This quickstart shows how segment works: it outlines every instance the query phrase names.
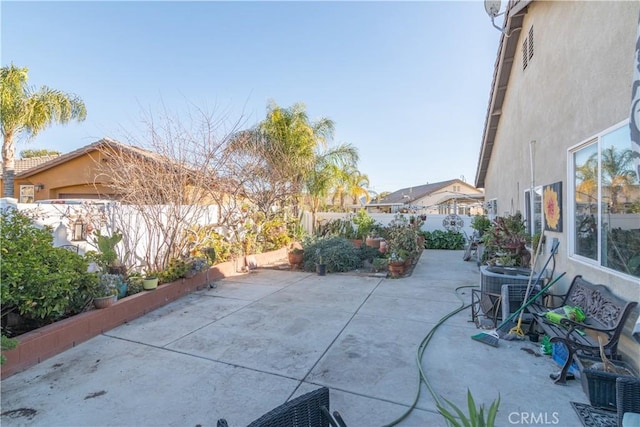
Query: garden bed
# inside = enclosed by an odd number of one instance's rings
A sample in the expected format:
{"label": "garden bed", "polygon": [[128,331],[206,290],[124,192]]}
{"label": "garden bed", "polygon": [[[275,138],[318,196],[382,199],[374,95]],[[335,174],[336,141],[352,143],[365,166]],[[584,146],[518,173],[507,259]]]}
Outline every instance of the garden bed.
{"label": "garden bed", "polygon": [[[5,378],[26,369],[98,335],[152,311],[193,292],[203,289],[216,280],[239,274],[235,262],[224,262],[216,265],[190,278],[186,278],[160,285],[154,291],[145,291],[125,298],[104,309],[96,309],[73,316],[21,335],[17,337],[18,345],[15,349],[2,352],[8,359],[1,369],[1,377]],[[286,248],[280,250],[249,256],[257,267],[267,265],[286,257]]]}

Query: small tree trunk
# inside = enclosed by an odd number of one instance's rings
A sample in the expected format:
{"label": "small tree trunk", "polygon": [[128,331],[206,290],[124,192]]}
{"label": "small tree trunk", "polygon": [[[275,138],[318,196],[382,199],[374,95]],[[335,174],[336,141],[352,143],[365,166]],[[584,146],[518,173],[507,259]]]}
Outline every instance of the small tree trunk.
{"label": "small tree trunk", "polygon": [[12,134],[7,132],[4,137],[2,149],[3,173],[3,197],[14,197],[14,187],[15,165],[15,148]]}

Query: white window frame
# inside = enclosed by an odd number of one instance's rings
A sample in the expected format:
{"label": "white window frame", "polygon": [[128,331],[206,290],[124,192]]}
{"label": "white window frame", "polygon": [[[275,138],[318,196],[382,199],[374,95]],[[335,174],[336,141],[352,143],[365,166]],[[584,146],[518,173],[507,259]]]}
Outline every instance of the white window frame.
{"label": "white window frame", "polygon": [[498,216],[497,205],[497,198],[493,198],[486,201],[486,206],[487,218],[492,221]]}
{"label": "white window frame", "polygon": [[[538,232],[543,232],[545,227],[544,214],[542,206],[542,202],[543,186],[536,186],[532,191],[540,196],[540,209],[541,207],[540,216],[540,229],[536,229],[535,224],[535,197],[531,197],[531,188],[524,190],[524,197],[523,197],[525,205],[523,210],[525,214],[525,220],[529,231],[531,236],[535,235]],[[527,196],[529,193],[529,206],[526,206]]]}
{"label": "white window frame", "polygon": [[[20,195],[19,196],[19,203],[34,203],[35,201],[35,185],[25,184],[23,184],[19,186]],[[28,199],[26,198],[31,198],[31,200],[29,201],[24,201]]]}
{"label": "white window frame", "polygon": [[568,214],[567,219],[567,249],[569,259],[580,262],[623,278],[637,280],[637,277],[631,275],[624,272],[613,269],[603,265],[602,254],[602,209],[602,174],[598,172],[597,189],[597,211],[598,225],[596,259],[592,259],[588,257],[575,253],[575,241],[576,236],[575,223],[575,189],[576,185],[575,180],[575,173],[574,154],[579,151],[591,145],[596,144],[599,162],[601,154],[601,142],[603,137],[625,126],[629,126],[629,119],[625,120],[607,128],[573,146],[569,147],[567,151],[567,181],[568,185],[567,198],[567,210]]}

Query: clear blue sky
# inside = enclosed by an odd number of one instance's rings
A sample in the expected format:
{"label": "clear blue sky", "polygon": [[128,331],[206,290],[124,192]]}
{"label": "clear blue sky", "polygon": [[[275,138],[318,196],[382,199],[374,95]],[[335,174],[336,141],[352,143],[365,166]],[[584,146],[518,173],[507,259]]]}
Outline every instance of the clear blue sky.
{"label": "clear blue sky", "polygon": [[296,102],[305,103],[310,118],[328,117],[336,123],[334,143],[351,143],[360,149],[359,169],[370,177],[372,190],[380,192],[462,177],[473,185],[500,33],[492,26],[481,1],[400,2],[1,2],[1,64],[29,67],[29,83],[37,87],[44,85],[79,95],[87,104],[88,116],[86,122],[52,126],[27,144],[21,141],[16,149],[44,148],[67,152],[107,136],[127,143],[124,133],[139,128],[142,115],[159,112],[162,104],[171,111],[181,113],[189,103],[211,110],[215,107],[230,119],[242,119],[248,128],[264,118],[269,100],[286,107]]}

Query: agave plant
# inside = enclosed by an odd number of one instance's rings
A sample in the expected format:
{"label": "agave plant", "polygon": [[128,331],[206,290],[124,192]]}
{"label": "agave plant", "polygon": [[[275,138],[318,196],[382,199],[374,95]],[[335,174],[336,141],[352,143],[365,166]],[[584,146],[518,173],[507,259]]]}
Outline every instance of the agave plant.
{"label": "agave plant", "polygon": [[477,408],[470,390],[467,390],[468,415],[447,399],[444,399],[448,405],[452,408],[456,415],[446,409],[439,402],[436,407],[440,413],[447,421],[450,426],[457,427],[494,427],[499,404],[500,404],[500,396],[492,403],[487,413],[485,419],[484,404]]}

